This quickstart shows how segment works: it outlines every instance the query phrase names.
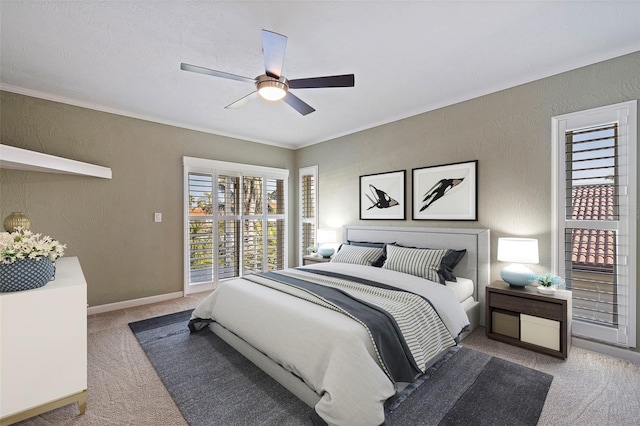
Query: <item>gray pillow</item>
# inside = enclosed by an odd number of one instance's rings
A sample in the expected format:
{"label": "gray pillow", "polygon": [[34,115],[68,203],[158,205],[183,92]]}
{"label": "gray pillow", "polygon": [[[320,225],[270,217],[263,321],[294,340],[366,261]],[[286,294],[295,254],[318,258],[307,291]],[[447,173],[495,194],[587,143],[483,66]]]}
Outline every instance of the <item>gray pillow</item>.
{"label": "gray pillow", "polygon": [[466,253],[466,249],[457,250],[449,249],[444,257],[443,256],[441,267],[438,274],[443,284],[447,281],[451,281],[456,282],[457,280],[453,270],[458,263],[459,263]]}

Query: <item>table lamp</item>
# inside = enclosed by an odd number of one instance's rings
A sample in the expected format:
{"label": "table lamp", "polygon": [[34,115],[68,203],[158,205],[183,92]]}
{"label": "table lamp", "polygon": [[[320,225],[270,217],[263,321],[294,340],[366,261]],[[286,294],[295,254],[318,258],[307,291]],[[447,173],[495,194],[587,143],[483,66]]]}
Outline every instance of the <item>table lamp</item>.
{"label": "table lamp", "polygon": [[318,229],[317,233],[318,249],[318,254],[323,257],[327,258],[333,255],[335,251],[333,246],[337,241],[336,231],[333,229]]}
{"label": "table lamp", "polygon": [[503,262],[511,262],[512,264],[502,269],[501,274],[501,278],[506,282],[513,286],[525,286],[531,284],[534,280],[535,275],[533,271],[522,264],[536,264],[539,262],[538,247],[538,240],[527,238],[498,238],[498,249],[497,260]]}

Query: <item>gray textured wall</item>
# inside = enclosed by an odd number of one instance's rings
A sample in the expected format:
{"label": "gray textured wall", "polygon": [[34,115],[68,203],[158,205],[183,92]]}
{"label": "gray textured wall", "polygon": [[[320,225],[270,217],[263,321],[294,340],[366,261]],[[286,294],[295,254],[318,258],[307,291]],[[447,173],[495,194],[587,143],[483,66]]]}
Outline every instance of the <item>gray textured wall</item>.
{"label": "gray textured wall", "polygon": [[[106,180],[97,178],[0,169],[0,219],[14,211],[26,211],[32,219],[32,230],[54,237],[67,245],[66,255],[79,257],[88,285],[89,304],[93,306],[179,291],[183,288],[183,181],[182,156],[188,156],[290,169],[289,207],[295,207],[295,190],[294,151],[173,127],[4,92],[0,92],[2,122],[0,143],[113,168],[113,180]],[[290,213],[289,238],[295,238],[295,211]],[[163,212],[163,223],[153,223],[153,212]],[[289,258],[296,259],[292,250]]]}
{"label": "gray textured wall", "polygon": [[[517,236],[538,238],[540,247],[540,264],[532,267],[537,272],[548,272],[551,264],[551,117],[558,115],[640,98],[640,53],[634,53],[437,110],[298,150],[296,158],[298,168],[315,164],[319,166],[319,227],[339,227],[344,224],[363,224],[435,227],[478,227],[491,229],[492,279],[498,279],[500,269],[506,265],[496,262],[497,238],[504,236]],[[411,221],[411,169],[478,159],[478,222]],[[359,175],[407,169],[407,221],[359,221]]]}
{"label": "gray textured wall", "polygon": [[[5,170],[0,170],[0,219],[16,209],[30,213],[34,229],[51,235],[68,244],[67,255],[79,256],[89,284],[89,304],[97,305],[182,290],[182,155],[290,169],[290,242],[295,241],[297,167],[319,164],[320,227],[334,227],[356,223],[451,227],[484,227],[492,229],[492,259],[494,263],[497,237],[511,235],[539,238],[541,263],[534,268],[540,272],[550,269],[551,219],[551,116],[640,98],[640,52],[621,57],[295,151],[287,150],[113,115],[8,93],[1,92],[1,143],[112,167],[114,180]],[[411,168],[478,159],[479,163],[479,221],[473,222],[411,221],[410,209],[406,221],[358,221],[358,183],[360,175],[406,169],[408,173],[406,198],[411,199]],[[153,212],[164,212],[163,224],[153,224]],[[493,263],[492,276],[496,279],[503,264]],[[296,262],[295,244],[290,244],[289,261]]]}

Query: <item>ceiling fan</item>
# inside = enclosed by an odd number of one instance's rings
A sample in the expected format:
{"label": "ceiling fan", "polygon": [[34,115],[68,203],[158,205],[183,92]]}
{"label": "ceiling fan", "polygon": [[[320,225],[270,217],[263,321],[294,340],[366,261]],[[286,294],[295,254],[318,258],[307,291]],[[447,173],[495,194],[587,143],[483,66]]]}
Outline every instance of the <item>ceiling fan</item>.
{"label": "ceiling fan", "polygon": [[263,52],[265,65],[265,73],[254,78],[250,78],[193,65],[181,63],[181,70],[187,71],[255,84],[257,90],[226,106],[225,108],[236,108],[245,104],[250,98],[254,97],[256,93],[265,99],[275,101],[282,99],[303,116],[315,111],[315,109],[290,92],[289,89],[323,88],[332,87],[354,87],[355,83],[354,74],[339,75],[297,79],[290,80],[282,75],[282,70],[287,40],[286,36],[262,29]]}

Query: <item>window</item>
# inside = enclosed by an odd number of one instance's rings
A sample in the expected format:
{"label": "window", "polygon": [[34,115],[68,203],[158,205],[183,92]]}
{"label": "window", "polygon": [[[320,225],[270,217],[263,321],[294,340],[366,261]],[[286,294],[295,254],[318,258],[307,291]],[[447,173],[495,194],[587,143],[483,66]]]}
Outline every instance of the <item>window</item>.
{"label": "window", "polygon": [[318,224],[317,213],[317,185],[318,165],[299,169],[299,197],[300,201],[299,208],[299,255],[298,264],[302,266],[302,256],[309,254],[308,247],[316,247],[316,233]]}
{"label": "window", "polygon": [[286,209],[288,171],[286,170],[184,157],[185,191],[185,294],[213,289],[219,281],[261,271],[283,269],[287,263],[286,256]]}
{"label": "window", "polygon": [[560,116],[553,118],[554,210],[554,272],[565,277],[568,290],[572,290],[573,335],[626,347],[635,347],[636,343],[636,216],[637,170],[636,101]]}

